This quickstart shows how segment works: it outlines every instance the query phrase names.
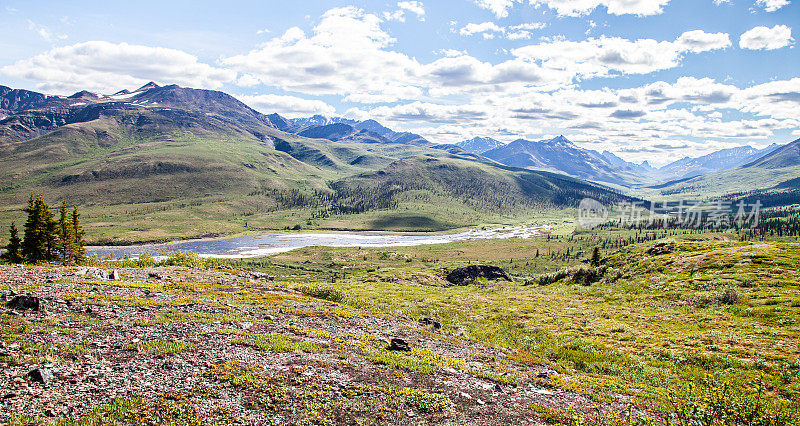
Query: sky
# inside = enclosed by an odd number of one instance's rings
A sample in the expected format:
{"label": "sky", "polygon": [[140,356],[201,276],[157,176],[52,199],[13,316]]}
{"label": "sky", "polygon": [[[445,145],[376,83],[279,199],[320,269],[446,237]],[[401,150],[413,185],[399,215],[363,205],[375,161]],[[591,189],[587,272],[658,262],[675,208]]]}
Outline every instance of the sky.
{"label": "sky", "polygon": [[452,143],[478,136],[509,142],[519,138],[541,140],[562,134],[583,148],[612,151],[627,160],[662,165],[675,159],[743,145],[758,147],[800,139],[800,54],[796,47],[800,22],[800,0],[540,0],[266,1],[142,0],[131,2],[0,0],[0,24],[7,36],[0,39],[0,84],[64,96],[85,89],[106,95],[152,82],[226,91],[264,114],[276,112],[291,118],[316,114],[362,119],[372,118],[395,130],[414,131],[437,143]]}

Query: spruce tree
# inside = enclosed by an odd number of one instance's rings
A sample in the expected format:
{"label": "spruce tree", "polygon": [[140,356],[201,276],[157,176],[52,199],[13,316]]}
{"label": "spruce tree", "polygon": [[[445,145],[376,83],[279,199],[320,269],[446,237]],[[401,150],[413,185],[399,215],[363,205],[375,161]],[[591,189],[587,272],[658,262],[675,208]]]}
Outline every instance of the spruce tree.
{"label": "spruce tree", "polygon": [[68,213],[66,200],[63,200],[60,210],[60,214],[58,224],[58,249],[61,257],[64,263],[71,263],[74,259],[73,253],[74,247],[74,230]]}
{"label": "spruce tree", "polygon": [[56,238],[56,234],[57,224],[52,213],[41,195],[35,198],[31,194],[27,206],[24,210],[28,215],[25,225],[24,236],[22,246],[22,252],[25,260],[34,263],[53,260],[57,243]]}
{"label": "spruce tree", "polygon": [[42,235],[41,214],[39,207],[38,198],[34,198],[32,193],[24,210],[28,216],[24,226],[23,255],[27,261],[34,263],[44,260],[46,245],[44,235]]}
{"label": "spruce tree", "polygon": [[22,263],[24,259],[22,255],[22,246],[21,241],[18,234],[18,231],[13,221],[10,227],[10,233],[9,244],[5,248],[5,252],[0,258],[9,262],[10,263]]}
{"label": "spruce tree", "polygon": [[594,247],[592,256],[591,261],[591,265],[596,267],[600,265],[600,260],[601,262],[599,249],[598,247]]}
{"label": "spruce tree", "polygon": [[49,262],[53,261],[57,259],[58,247],[59,243],[58,238],[58,223],[55,219],[55,216],[45,202],[41,197],[40,202],[41,217],[42,217],[43,234],[45,239],[46,247],[45,260]]}
{"label": "spruce tree", "polygon": [[72,247],[71,251],[72,255],[72,259],[75,264],[79,264],[83,262],[86,255],[86,251],[84,247],[85,243],[84,238],[85,232],[80,224],[80,214],[79,214],[76,206],[73,206],[71,221],[72,231]]}

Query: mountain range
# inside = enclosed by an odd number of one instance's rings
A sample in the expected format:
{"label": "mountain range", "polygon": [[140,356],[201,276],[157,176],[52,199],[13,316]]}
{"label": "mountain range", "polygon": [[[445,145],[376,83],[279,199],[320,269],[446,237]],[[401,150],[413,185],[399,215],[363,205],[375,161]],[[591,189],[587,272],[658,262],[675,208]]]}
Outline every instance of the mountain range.
{"label": "mountain range", "polygon": [[584,179],[629,187],[633,186],[650,185],[677,180],[689,179],[694,177],[736,168],[756,160],[781,147],[776,143],[762,149],[745,146],[719,150],[697,158],[685,157],[659,168],[652,167],[646,160],[640,164],[629,162],[608,151],[599,152],[578,147],[563,136],[554,138],[538,141],[519,139],[507,144],[494,139],[477,137],[456,144],[466,150],[486,157],[507,165],[535,170],[544,170],[562,173]]}
{"label": "mountain range", "polygon": [[0,120],[0,221],[21,220],[20,209],[31,193],[44,193],[51,201],[64,199],[83,206],[93,241],[116,243],[202,235],[208,232],[239,232],[249,229],[271,229],[295,226],[360,229],[438,230],[499,220],[508,215],[531,214],[544,208],[575,206],[584,196],[610,201],[629,198],[606,187],[561,174],[510,167],[449,144],[435,144],[416,134],[393,131],[372,120],[358,121],[317,116],[304,119],[289,119],[276,114],[264,115],[224,92],[148,84],[136,90],[123,90],[107,96],[84,91],[65,97],[2,89],[4,118]]}

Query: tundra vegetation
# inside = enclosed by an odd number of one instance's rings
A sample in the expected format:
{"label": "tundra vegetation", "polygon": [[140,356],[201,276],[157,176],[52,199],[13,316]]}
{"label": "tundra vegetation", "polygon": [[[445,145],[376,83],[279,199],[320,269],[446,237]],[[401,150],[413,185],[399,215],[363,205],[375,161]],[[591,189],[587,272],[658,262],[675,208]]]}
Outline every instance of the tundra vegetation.
{"label": "tundra vegetation", "polygon": [[[3,388],[13,395],[2,400],[4,420],[12,424],[198,424],[203,423],[376,424],[519,424],[524,422],[571,425],[794,425],[800,417],[800,247],[796,234],[797,211],[771,211],[758,228],[725,230],[604,226],[594,230],[533,238],[471,241],[412,247],[311,247],[257,259],[207,259],[181,252],[165,258],[85,259],[84,263],[121,272],[121,280],[102,280],[74,275],[75,266],[3,267],[2,291],[35,295],[44,301],[45,311],[2,314]],[[449,271],[473,263],[503,267],[513,281],[478,280],[456,287],[444,279]],[[24,376],[31,370],[52,369],[53,376],[44,385]],[[410,350],[391,350],[391,338],[403,338]]]}

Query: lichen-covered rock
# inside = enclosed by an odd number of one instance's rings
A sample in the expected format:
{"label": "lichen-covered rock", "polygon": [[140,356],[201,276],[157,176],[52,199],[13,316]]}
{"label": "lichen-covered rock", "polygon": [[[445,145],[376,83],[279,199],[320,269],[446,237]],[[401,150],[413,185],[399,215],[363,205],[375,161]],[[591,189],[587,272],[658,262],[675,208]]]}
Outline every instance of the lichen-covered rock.
{"label": "lichen-covered rock", "polygon": [[39,311],[42,307],[42,301],[38,297],[26,295],[19,295],[14,297],[8,302],[7,302],[6,306],[12,309],[21,310],[28,310]]}

